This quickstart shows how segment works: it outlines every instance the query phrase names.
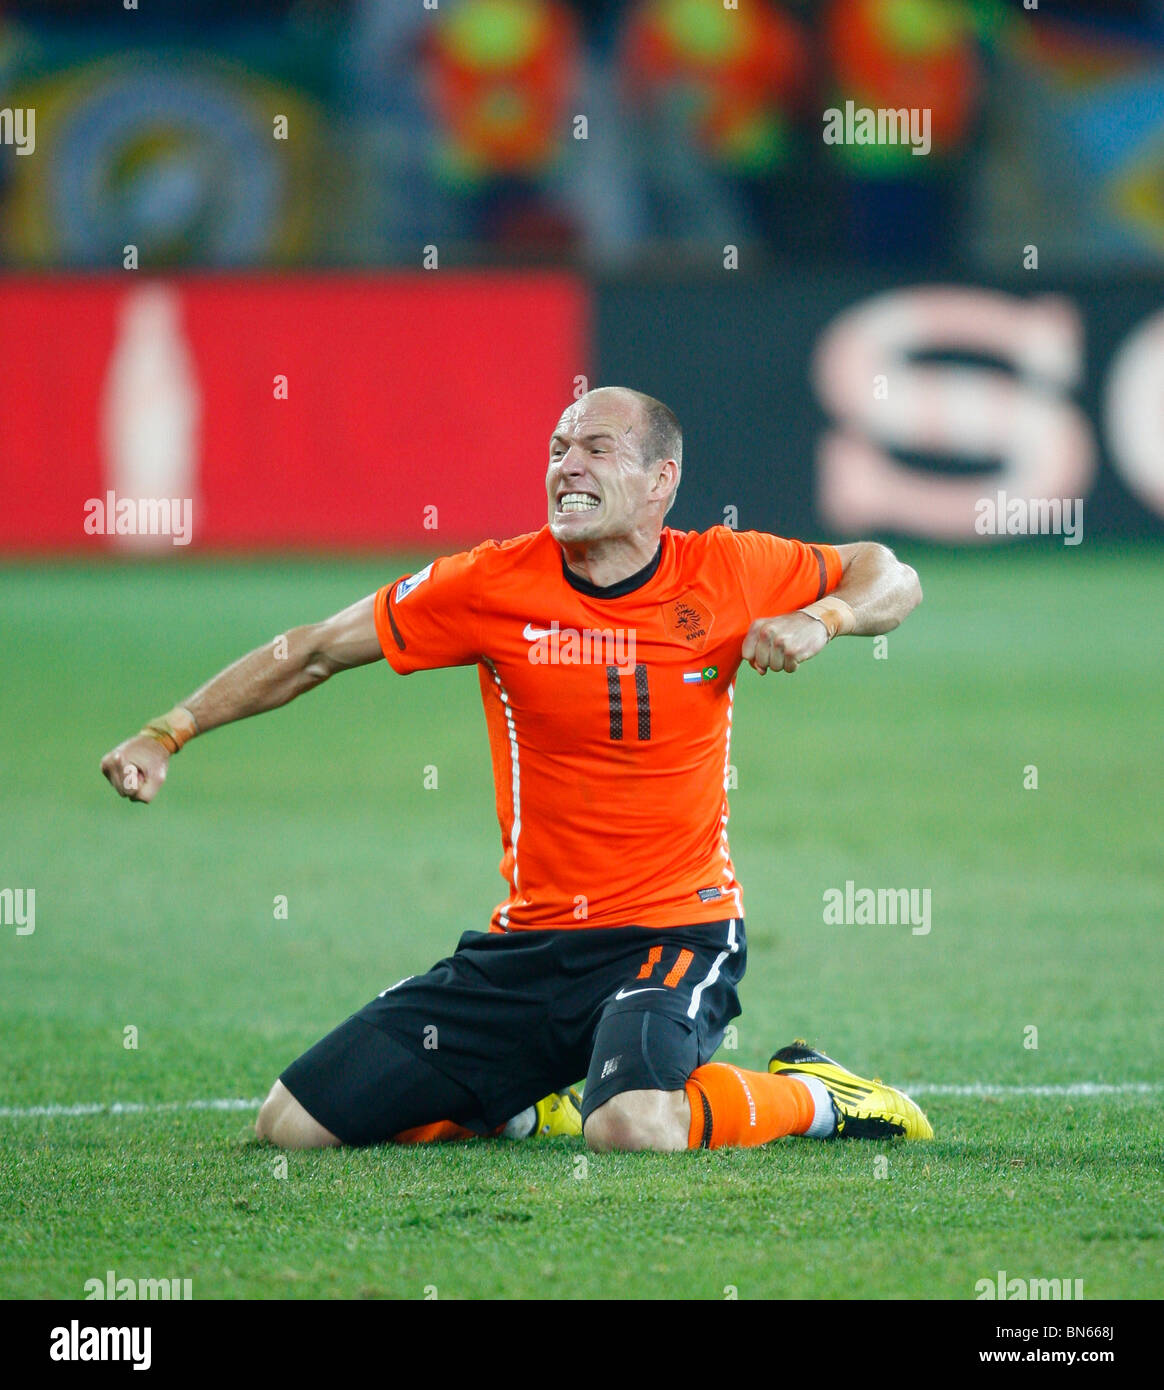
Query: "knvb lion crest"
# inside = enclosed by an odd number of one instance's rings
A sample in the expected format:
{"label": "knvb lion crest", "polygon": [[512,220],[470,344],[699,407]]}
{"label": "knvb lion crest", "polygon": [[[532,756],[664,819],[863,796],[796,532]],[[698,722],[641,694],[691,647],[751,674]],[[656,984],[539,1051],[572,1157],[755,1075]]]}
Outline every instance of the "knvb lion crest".
{"label": "knvb lion crest", "polygon": [[681,639],[692,651],[702,651],[706,644],[714,620],[709,610],[692,595],[687,595],[662,607],[664,625],[669,635]]}

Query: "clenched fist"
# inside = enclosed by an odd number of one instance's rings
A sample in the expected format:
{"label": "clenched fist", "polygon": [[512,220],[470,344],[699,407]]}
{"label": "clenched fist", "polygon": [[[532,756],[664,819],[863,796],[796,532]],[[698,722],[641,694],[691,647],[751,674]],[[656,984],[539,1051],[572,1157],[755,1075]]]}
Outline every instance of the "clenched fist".
{"label": "clenched fist", "polygon": [[742,658],[764,675],[769,669],[793,673],[800,663],[812,657],[826,645],[829,639],[829,631],[821,620],[800,611],[779,616],[755,620],[750,627],[742,645]]}
{"label": "clenched fist", "polygon": [[160,741],[149,735],[139,734],[125,741],[103,757],[100,769],[117,792],[128,799],[145,803],[152,801],[165,780],[170,754]]}

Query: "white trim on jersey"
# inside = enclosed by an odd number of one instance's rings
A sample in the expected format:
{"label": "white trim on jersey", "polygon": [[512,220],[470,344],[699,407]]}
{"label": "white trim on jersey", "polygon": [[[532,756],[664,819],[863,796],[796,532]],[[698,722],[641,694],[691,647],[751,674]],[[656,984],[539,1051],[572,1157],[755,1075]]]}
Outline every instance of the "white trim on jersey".
{"label": "white trim on jersey", "polygon": [[[725,750],[723,780],[724,794],[724,808],[721,814],[721,850],[724,860],[724,876],[725,882],[729,879],[730,853],[727,830],[728,817],[727,788],[730,765],[730,753],[734,699],[734,682],[730,682],[728,689],[728,700],[725,725]],[[733,888],[729,896],[734,900],[737,918],[743,916],[742,901],[739,886]]]}
{"label": "white trim on jersey", "polygon": [[[519,887],[517,850],[521,827],[519,746],[514,719],[507,692],[492,661],[486,659],[484,663],[491,674],[501,700],[506,721],[511,763],[511,778],[513,821],[511,833],[511,846],[513,853],[513,885],[515,892]],[[512,904],[512,899],[500,907],[499,924],[503,929],[509,926],[507,910]]]}
{"label": "white trim on jersey", "polygon": [[706,977],[694,988],[687,1012],[689,1018],[694,1019],[698,1011],[703,991],[717,980],[724,961],[738,950],[738,943],[736,935],[736,919],[732,918],[729,924],[728,947],[718,955]]}

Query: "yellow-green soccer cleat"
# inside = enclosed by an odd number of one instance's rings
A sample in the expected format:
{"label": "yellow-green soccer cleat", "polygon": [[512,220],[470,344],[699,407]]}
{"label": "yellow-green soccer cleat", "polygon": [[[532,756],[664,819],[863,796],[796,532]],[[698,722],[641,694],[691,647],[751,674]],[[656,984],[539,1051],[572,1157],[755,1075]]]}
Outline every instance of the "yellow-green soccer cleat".
{"label": "yellow-green soccer cleat", "polygon": [[535,1125],[531,1138],[557,1137],[577,1137],[582,1135],[581,1096],[574,1088],[565,1091],[553,1093],[538,1102],[534,1108],[536,1115]]}
{"label": "yellow-green soccer cleat", "polygon": [[809,1047],[805,1040],[798,1039],[774,1054],[768,1068],[771,1073],[802,1074],[817,1077],[829,1092],[836,1113],[837,1127],[834,1137],[870,1139],[903,1138],[913,1140],[933,1139],[932,1127],[919,1106],[901,1091],[883,1084],[880,1079],[866,1080],[845,1069],[828,1056]]}

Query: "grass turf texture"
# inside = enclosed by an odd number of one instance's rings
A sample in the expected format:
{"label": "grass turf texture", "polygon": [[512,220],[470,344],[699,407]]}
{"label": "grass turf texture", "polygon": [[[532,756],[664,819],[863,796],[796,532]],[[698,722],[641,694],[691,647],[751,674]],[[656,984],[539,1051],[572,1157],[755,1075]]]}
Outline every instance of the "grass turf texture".
{"label": "grass turf texture", "polygon": [[[36,888],[36,933],[0,929],[1,1106],[261,1096],[285,1063],[380,989],[448,952],[462,929],[483,926],[501,888],[484,727],[471,669],[397,678],[384,665],[346,674],[280,712],[215,733],[178,756],[159,800],[149,809],[118,802],[98,772],[99,755],[232,659],[289,626],[328,614],[410,566],[394,559],[0,568],[5,667],[0,693],[0,885]],[[902,1083],[1158,1082],[1159,978],[1153,963],[1164,900],[1150,815],[1164,730],[1164,678],[1148,633],[1164,579],[1161,553],[1014,551],[916,557],[927,600],[878,661],[868,640],[841,641],[791,678],[740,672],[734,735],[733,850],[746,895],[750,960],[736,1050],[719,1056],[752,1067],[800,1033],[851,1066]],[[702,1297],[973,1297],[975,1281],[997,1275],[1084,1280],[1085,1297],[1149,1298],[1161,1294],[1159,1136],[1164,1092],[1136,1097],[922,1097],[939,1137],[930,1145],[778,1143],[762,1150],[673,1155],[587,1155],[579,1140],[291,1154],[281,1179],[275,1152],[250,1139],[253,1112],[184,1111],[68,1118],[0,1118],[0,1296],[79,1298],[88,1277],[191,1277],[195,1298],[377,1296]],[[823,925],[822,894],[846,883],[932,889],[932,928]],[[1038,766],[1038,790],[1023,790],[1026,765]],[[438,768],[438,790],[423,789],[425,765]]]}

